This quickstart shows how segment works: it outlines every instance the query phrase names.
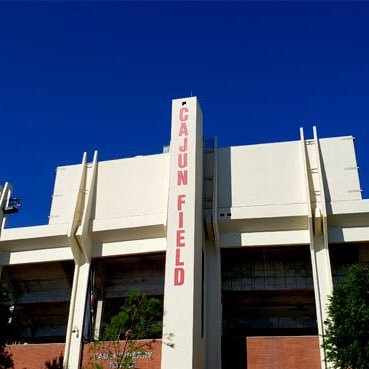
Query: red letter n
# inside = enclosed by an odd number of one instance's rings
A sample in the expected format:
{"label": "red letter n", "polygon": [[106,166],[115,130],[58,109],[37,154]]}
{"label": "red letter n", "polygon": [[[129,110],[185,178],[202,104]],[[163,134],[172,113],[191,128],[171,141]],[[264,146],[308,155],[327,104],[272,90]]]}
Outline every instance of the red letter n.
{"label": "red letter n", "polygon": [[177,184],[178,186],[183,185],[187,185],[187,175],[188,171],[186,170],[182,170],[184,171],[178,171],[177,174]]}

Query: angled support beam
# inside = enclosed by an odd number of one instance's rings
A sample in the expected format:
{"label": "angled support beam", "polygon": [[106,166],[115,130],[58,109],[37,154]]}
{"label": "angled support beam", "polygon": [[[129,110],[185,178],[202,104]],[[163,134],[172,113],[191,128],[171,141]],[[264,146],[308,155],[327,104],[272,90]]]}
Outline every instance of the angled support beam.
{"label": "angled support beam", "polygon": [[68,234],[68,238],[70,242],[75,262],[79,263],[83,254],[81,247],[78,242],[75,236],[78,228],[81,223],[82,213],[84,205],[85,197],[85,186],[87,171],[87,155],[86,151],[83,155],[82,162],[80,168],[78,181],[79,183],[78,192],[74,194],[74,201],[73,199],[74,206],[74,210],[69,224]]}
{"label": "angled support beam", "polygon": [[80,211],[82,200],[83,185],[85,180],[86,172],[86,165],[87,155],[86,151],[83,155],[81,167],[79,175],[79,185],[78,192],[74,196],[74,211],[68,231],[68,237],[71,247],[75,264],[73,278],[73,282],[68,318],[66,337],[66,342],[65,346],[63,367],[67,369],[72,368],[69,364],[72,341],[72,333],[75,333],[73,325],[75,309],[79,278],[79,274],[81,261],[81,256],[82,252],[78,243],[74,236],[80,219]]}
{"label": "angled support beam", "polygon": [[313,127],[314,140],[305,141],[303,130],[300,130],[302,155],[306,194],[306,201],[308,209],[308,218],[310,242],[310,250],[313,278],[316,310],[318,331],[319,336],[321,360],[322,369],[327,369],[331,367],[330,363],[327,360],[324,350],[321,346],[323,342],[325,330],[324,322],[327,318],[327,312],[328,296],[332,294],[333,290],[333,286],[330,261],[328,243],[328,231],[327,220],[326,201],[322,165],[319,142],[316,127]]}
{"label": "angled support beam", "polygon": [[71,220],[68,234],[75,262],[75,266],[68,321],[66,341],[64,356],[64,367],[68,369],[79,368],[80,364],[81,352],[83,343],[82,339],[84,318],[87,298],[88,283],[90,274],[92,243],[88,235],[89,227],[88,227],[91,214],[92,204],[92,198],[94,194],[94,187],[96,182],[97,152],[95,153],[91,171],[87,162],[87,154],[84,153],[81,166],[79,181],[79,190],[74,199],[74,213]]}
{"label": "angled support beam", "polygon": [[[2,231],[6,226],[7,220],[7,216],[3,214],[3,209],[8,203],[13,189],[11,184],[7,181],[4,186],[0,186],[0,263],[1,261],[1,235]],[[0,281],[1,279],[2,269],[2,265],[0,265]]]}
{"label": "angled support beam", "polygon": [[85,193],[85,198],[83,206],[82,216],[81,223],[76,232],[77,239],[83,251],[86,260],[91,260],[92,250],[93,246],[89,231],[94,197],[95,197],[97,177],[98,157],[98,153],[96,150],[94,153],[93,161],[89,168],[89,172],[86,178]]}
{"label": "angled support beam", "polygon": [[[328,317],[327,311],[328,301],[328,297],[333,293],[333,284],[329,252],[328,233],[326,199],[324,185],[321,154],[317,131],[316,127],[314,125],[313,129],[316,160],[319,178],[319,195],[316,202],[314,226],[314,237],[312,257],[312,263],[316,263],[316,278],[315,276],[317,286],[316,299],[318,296],[318,300],[316,303],[317,311],[319,308],[319,313],[317,313],[318,323],[318,327],[320,342],[322,344],[324,340],[325,331],[325,327],[324,323]],[[331,368],[331,365],[326,358],[325,351],[321,347],[322,368]]]}
{"label": "angled support beam", "polygon": [[8,216],[3,214],[3,208],[8,205],[13,189],[12,185],[8,182],[6,182],[0,193],[1,193],[0,198],[0,235],[1,237],[1,232],[6,226],[8,218]]}

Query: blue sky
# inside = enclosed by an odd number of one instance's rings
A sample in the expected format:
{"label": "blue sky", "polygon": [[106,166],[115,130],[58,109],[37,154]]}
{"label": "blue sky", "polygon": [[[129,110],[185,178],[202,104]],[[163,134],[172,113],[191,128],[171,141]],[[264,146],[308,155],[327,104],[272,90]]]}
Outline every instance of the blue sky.
{"label": "blue sky", "polygon": [[363,191],[367,198],[369,186],[369,21],[369,3],[319,2],[253,2],[182,2],[85,2],[0,2],[0,128],[1,143],[0,182],[10,181],[16,188],[14,194],[24,198],[21,213],[11,218],[10,226],[30,225],[47,223],[56,166],[80,163],[84,150],[92,157],[93,150],[98,149],[100,160],[160,152],[163,145],[169,144],[171,99],[193,95],[199,96],[204,114],[204,134],[208,139],[217,135],[221,146],[292,140],[299,139],[299,126],[305,127],[306,135],[311,138],[311,126],[317,124],[320,137],[354,135]]}

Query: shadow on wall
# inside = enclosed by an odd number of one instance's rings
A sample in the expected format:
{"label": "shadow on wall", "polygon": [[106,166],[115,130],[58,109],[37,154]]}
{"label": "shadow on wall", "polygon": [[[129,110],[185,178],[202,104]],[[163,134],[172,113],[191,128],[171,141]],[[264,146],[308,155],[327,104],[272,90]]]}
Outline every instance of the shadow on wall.
{"label": "shadow on wall", "polygon": [[[45,361],[44,365],[44,369],[63,369],[63,360],[64,358],[62,353],[57,357],[55,357],[50,360]],[[29,369],[26,367],[22,368],[25,369]]]}
{"label": "shadow on wall", "polygon": [[48,369],[63,369],[63,360],[64,358],[62,352],[59,357],[57,357],[45,362],[45,368]]}
{"label": "shadow on wall", "polygon": [[232,208],[232,186],[231,163],[231,147],[226,148],[218,148],[218,159],[217,161],[218,173],[217,179],[218,183],[218,208]]}
{"label": "shadow on wall", "polygon": [[65,344],[63,343],[49,343],[45,344],[17,344],[8,346],[14,364],[13,369],[63,369],[63,359]]}

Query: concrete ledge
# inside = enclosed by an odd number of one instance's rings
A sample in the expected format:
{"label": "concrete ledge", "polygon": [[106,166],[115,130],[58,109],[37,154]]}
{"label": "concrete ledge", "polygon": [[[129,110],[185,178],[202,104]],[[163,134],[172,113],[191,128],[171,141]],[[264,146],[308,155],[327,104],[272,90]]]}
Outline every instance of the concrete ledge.
{"label": "concrete ledge", "polygon": [[309,230],[298,230],[292,231],[282,231],[260,232],[238,233],[220,233],[220,245],[222,248],[226,248],[248,246],[263,246],[290,245],[294,245],[309,244]]}

